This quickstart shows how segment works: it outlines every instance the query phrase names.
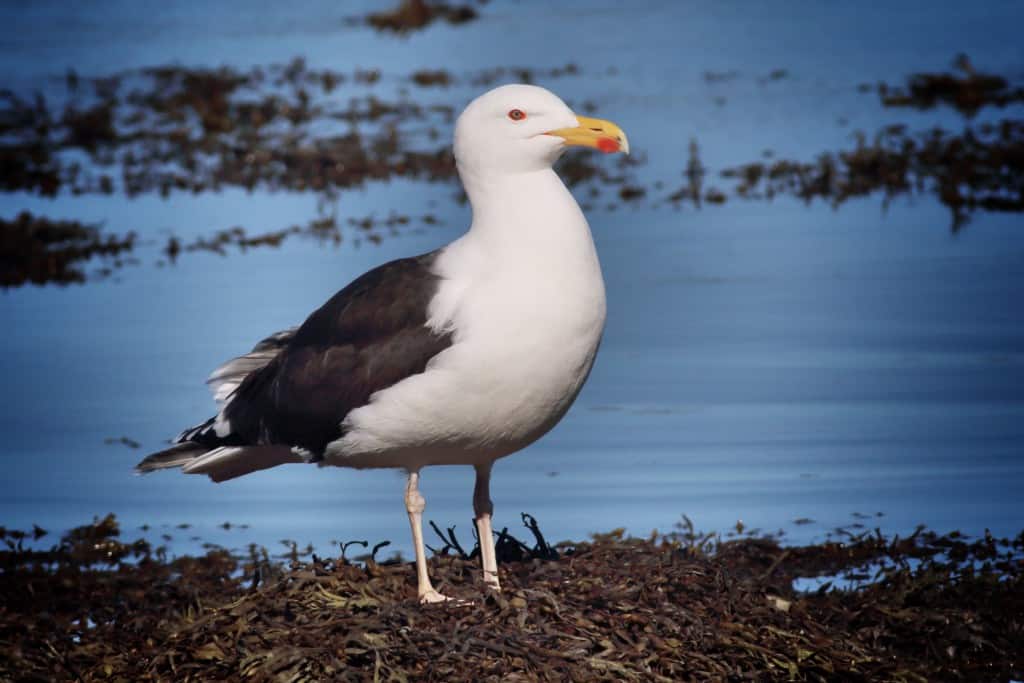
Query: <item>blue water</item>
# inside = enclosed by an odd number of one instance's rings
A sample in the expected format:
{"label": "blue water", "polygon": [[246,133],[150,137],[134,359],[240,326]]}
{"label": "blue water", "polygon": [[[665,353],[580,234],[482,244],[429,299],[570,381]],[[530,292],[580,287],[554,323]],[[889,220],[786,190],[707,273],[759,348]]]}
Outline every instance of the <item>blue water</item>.
{"label": "blue water", "polygon": [[[954,236],[948,211],[927,195],[884,206],[877,196],[849,202],[838,209],[786,199],[674,210],[654,194],[638,206],[588,213],[608,282],[609,320],[598,364],[575,407],[549,437],[497,465],[493,485],[497,525],[517,528],[519,510],[535,514],[550,539],[577,538],[623,525],[636,534],[669,530],[684,513],[701,529],[726,531],[738,521],[768,531],[785,529],[793,543],[823,537],[831,528],[855,522],[902,534],[921,522],[941,531],[1017,533],[1024,525],[1018,491],[1024,480],[1024,218],[979,213]],[[290,538],[326,549],[331,539],[391,539],[395,551],[410,552],[400,474],[287,466],[221,485],[173,473],[136,478],[131,465],[182,428],[208,416],[213,405],[202,382],[212,368],[270,332],[293,325],[351,278],[382,261],[434,248],[456,237],[468,223],[468,209],[452,201],[453,187],[404,181],[343,192],[337,208],[341,217],[432,211],[443,224],[368,243],[324,247],[300,240],[239,256],[189,255],[172,267],[154,267],[168,232],[187,238],[242,223],[256,233],[306,221],[316,214],[316,196],[281,192],[123,197],[0,195],[0,216],[22,211],[103,223],[113,231],[137,230],[148,242],[138,254],[142,264],[86,286],[26,288],[1,293],[0,525],[60,530],[113,511],[129,529],[148,523],[186,550],[191,536],[236,545]],[[440,25],[403,39],[378,35],[344,22],[364,4],[198,3],[38,3],[0,6],[0,85],[21,92],[54,90],[69,65],[85,76],[160,64],[252,66],[305,57],[310,66],[382,69],[381,91],[394,92],[415,68],[446,68],[460,75],[507,64],[543,68],[578,63],[584,75],[545,83],[572,102],[589,101],[628,132],[632,148],[648,159],[640,179],[665,181],[665,195],[682,184],[689,140],[696,138],[709,170],[755,160],[765,148],[798,160],[852,145],[854,130],[871,133],[890,123],[958,129],[966,124],[955,111],[887,111],[856,86],[947,67],[957,52],[967,52],[979,69],[1024,78],[1024,48],[1018,39],[1024,13],[1019,2],[870,4],[608,3],[553,9],[545,2],[485,4],[480,21],[456,28]],[[470,534],[472,471],[439,467],[424,474],[427,517]],[[461,86],[422,94],[461,107],[476,91]],[[1014,108],[980,113],[976,122],[1022,115]],[[123,434],[142,443],[141,451],[103,443]],[[738,73],[723,83],[706,83],[704,71]],[[760,82],[773,69],[789,70],[782,81]],[[250,528],[221,532],[224,520]]]}

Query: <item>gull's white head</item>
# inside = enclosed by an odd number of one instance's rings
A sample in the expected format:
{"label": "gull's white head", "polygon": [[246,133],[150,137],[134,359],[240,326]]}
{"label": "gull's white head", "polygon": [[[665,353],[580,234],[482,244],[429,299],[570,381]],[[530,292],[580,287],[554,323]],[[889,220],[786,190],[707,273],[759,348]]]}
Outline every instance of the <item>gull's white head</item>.
{"label": "gull's white head", "polygon": [[549,168],[568,146],[575,145],[591,147],[607,153],[629,151],[628,141],[623,131],[611,122],[577,115],[558,97],[546,89],[531,85],[516,84],[502,86],[485,93],[471,102],[457,120],[455,128],[454,154],[461,172],[482,173],[518,173]]}

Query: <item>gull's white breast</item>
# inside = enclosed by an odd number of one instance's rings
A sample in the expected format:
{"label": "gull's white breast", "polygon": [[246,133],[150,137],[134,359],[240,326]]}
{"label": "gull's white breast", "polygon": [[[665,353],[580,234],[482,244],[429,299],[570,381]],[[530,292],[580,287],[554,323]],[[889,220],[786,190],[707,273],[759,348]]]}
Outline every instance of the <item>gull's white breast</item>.
{"label": "gull's white breast", "polygon": [[605,319],[605,292],[600,266],[587,223],[577,204],[552,171],[520,190],[535,201],[512,206],[497,215],[476,215],[470,232],[441,252],[435,267],[443,281],[431,305],[429,326],[452,331],[455,343],[432,360],[425,371],[376,394],[370,404],[352,411],[345,420],[346,436],[328,446],[326,463],[359,467],[397,466],[412,467],[434,464],[469,464],[496,459],[526,446],[548,431],[565,414],[588,376],[599,345]]}

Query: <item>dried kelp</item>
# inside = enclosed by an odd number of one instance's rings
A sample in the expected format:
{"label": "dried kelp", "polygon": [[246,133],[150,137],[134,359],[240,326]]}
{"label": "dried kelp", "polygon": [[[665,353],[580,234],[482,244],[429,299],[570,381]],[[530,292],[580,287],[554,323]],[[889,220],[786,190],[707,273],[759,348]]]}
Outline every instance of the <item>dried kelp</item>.
{"label": "dried kelp", "polygon": [[[448,551],[431,559],[431,570],[442,590],[464,601],[449,605],[419,606],[415,599],[415,573],[408,563],[320,558],[295,546],[279,561],[257,547],[241,558],[216,547],[203,556],[169,560],[144,542],[120,543],[112,516],[71,532],[50,551],[27,550],[23,543],[35,533],[0,530],[9,550],[0,553],[0,678],[7,680],[340,680],[905,680],[1004,680],[1024,676],[1023,534],[1014,539],[971,539],[923,531],[902,539],[868,533],[816,546],[784,548],[775,539],[746,536],[729,541],[686,528],[664,537],[629,539],[619,530],[584,543],[547,545],[534,520],[523,517],[535,540],[531,545],[500,534],[502,594],[484,594],[475,549],[467,552],[451,530],[440,532]],[[795,593],[792,578],[860,566],[885,558],[889,568],[858,588]]]}
{"label": "dried kelp", "polygon": [[86,264],[95,257],[101,259],[105,265],[97,274],[109,274],[111,268],[123,265],[135,245],[135,236],[132,232],[125,235],[110,235],[102,233],[98,226],[85,224],[75,221],[60,221],[34,216],[26,211],[11,220],[0,219],[0,287],[12,287],[30,283],[41,284],[51,282],[60,284],[81,283],[87,278]]}
{"label": "dried kelp", "polygon": [[463,24],[479,17],[476,11],[471,5],[450,5],[422,0],[401,0],[400,4],[391,11],[369,14],[366,19],[367,24],[379,30],[400,33],[405,33],[423,28],[435,21],[442,20],[453,25]]}
{"label": "dried kelp", "polygon": [[[333,215],[316,219],[304,225],[295,225],[285,228],[257,234],[252,234],[241,226],[218,231],[210,236],[202,236],[185,243],[173,236],[169,238],[163,251],[172,264],[182,253],[206,251],[226,255],[230,247],[240,251],[260,247],[278,247],[289,237],[302,237],[311,238],[321,243],[337,245],[343,243],[344,235],[341,222]],[[430,213],[415,219],[407,215],[392,212],[382,219],[372,216],[345,219],[344,223],[354,231],[353,241],[365,240],[378,244],[382,238],[381,230],[385,229],[394,235],[402,227],[417,223],[421,225],[436,225],[440,221]]]}
{"label": "dried kelp", "polygon": [[891,87],[883,83],[878,85],[877,89],[883,104],[889,107],[911,107],[919,109],[930,109],[940,104],[952,106],[967,117],[972,117],[985,106],[1005,107],[1015,103],[1024,103],[1024,87],[1013,87],[1006,78],[998,75],[981,73],[975,70],[967,55],[959,55],[954,62],[954,73],[923,73],[912,75],[904,87]]}
{"label": "dried kelp", "polygon": [[[152,67],[87,80],[70,71],[65,80],[66,98],[23,97],[9,91],[0,91],[0,191],[23,191],[45,196],[118,193],[130,197],[145,194],[202,193],[231,187],[312,192],[320,196],[320,207],[333,205],[343,189],[398,177],[450,183],[455,178],[454,161],[439,129],[450,126],[455,114],[451,105],[418,103],[405,95],[386,101],[367,91],[381,79],[379,70],[332,71],[312,69],[300,58],[287,63],[249,69]],[[136,245],[134,235],[102,236],[96,227],[26,215],[0,224],[0,286],[15,286],[29,282],[82,282],[92,275],[107,275],[127,261],[122,256]],[[177,237],[170,237],[163,252],[171,261],[183,252],[276,246],[292,235],[304,235],[337,245],[341,240],[343,223],[355,228],[353,241],[379,241],[384,233],[378,227],[393,230],[410,222],[408,217],[338,219],[332,211],[326,210],[310,222],[256,235],[243,227],[224,228],[185,244]],[[460,80],[444,71],[415,73],[413,80],[424,85]],[[505,70],[488,70],[465,77],[471,81],[502,78]],[[86,271],[81,265],[94,255],[110,256],[98,270]],[[544,72],[557,76],[578,74],[574,64]],[[438,220],[427,214],[417,223],[435,225]],[[349,97],[338,98],[342,85],[351,85]]]}
{"label": "dried kelp", "polygon": [[1005,120],[995,124],[984,124],[966,128],[958,134],[936,129],[920,134],[909,133],[904,126],[890,126],[877,133],[871,141],[860,135],[853,149],[836,153],[823,153],[815,162],[801,162],[782,159],[768,162],[760,161],[722,171],[722,176],[737,180],[734,192],[738,197],[770,199],[777,195],[790,195],[809,201],[820,197],[838,206],[850,199],[880,192],[887,202],[899,195],[932,194],[951,210],[953,231],[960,229],[974,210],[1024,212],[1024,121]]}
{"label": "dried kelp", "polygon": [[[216,68],[152,67],[89,80],[69,75],[65,101],[52,102],[39,94],[29,99],[8,91],[0,92],[0,189],[54,196],[61,190],[76,194],[124,192],[128,197],[153,192],[166,196],[176,192],[200,193],[230,187],[317,192],[333,196],[341,189],[399,177],[449,182],[455,175],[454,163],[440,130],[454,121],[454,107],[444,104],[422,104],[405,95],[385,100],[366,90],[381,80],[378,70],[357,70],[350,73],[309,68],[301,58],[288,63],[248,69]],[[536,77],[531,69],[497,69],[466,75],[467,82],[493,81],[511,73],[526,81]],[[452,84],[462,80],[448,72],[420,70],[410,77],[418,85]],[[570,76],[580,73],[573,64],[544,71],[547,77]],[[339,98],[343,84],[350,84],[347,98]]]}
{"label": "dried kelp", "polygon": [[[456,168],[446,139],[456,112],[451,104],[429,104],[413,95],[424,88],[468,85],[481,89],[507,79],[529,81],[583,75],[574,62],[542,71],[503,66],[459,75],[443,69],[420,69],[398,80],[418,86],[384,97],[374,93],[383,76],[376,68],[346,72],[312,68],[299,58],[287,63],[245,69],[154,67],[89,79],[67,72],[64,95],[22,95],[0,90],[0,191],[22,191],[49,197],[66,194],[194,194],[230,188],[311,192],[318,196],[319,215],[306,223],[257,234],[244,227],[210,226],[210,234],[187,242],[171,237],[163,250],[171,262],[182,253],[274,246],[297,234],[337,244],[349,218],[337,219],[337,199],[349,188],[401,178],[454,184]],[[711,185],[696,142],[691,141],[680,188],[636,172],[648,161],[642,152],[611,161],[588,154],[567,153],[558,171],[581,196],[585,211],[652,204],[722,204],[730,197],[767,200],[782,193],[809,201],[822,197],[836,208],[851,198],[880,193],[886,202],[900,195],[931,194],[951,209],[953,230],[961,228],[975,211],[1024,212],[1024,121],[1009,119],[950,131],[909,132],[903,126],[891,126],[870,137],[861,133],[852,149],[824,152],[813,161],[776,159],[770,156],[720,172],[735,185],[726,192]],[[68,223],[36,216],[3,222],[2,286],[14,286],[28,282],[79,282],[93,275],[108,275],[125,262],[135,236],[99,235],[94,226],[82,226],[80,239],[71,240]],[[961,75],[925,74],[912,77],[906,90],[886,89],[887,104],[929,107],[945,101],[969,113],[986,104],[1003,105],[1018,101],[1021,92],[1001,77],[978,74],[964,57],[956,65]],[[363,229],[357,219],[352,241],[381,239],[383,232]],[[29,227],[45,224],[63,226],[63,240],[49,243],[53,232]],[[95,271],[86,271],[81,264],[94,255],[110,257]],[[767,82],[786,78],[788,72],[779,68],[760,80]],[[735,76],[707,74],[709,83]],[[595,105],[582,101],[577,109],[590,113]]]}

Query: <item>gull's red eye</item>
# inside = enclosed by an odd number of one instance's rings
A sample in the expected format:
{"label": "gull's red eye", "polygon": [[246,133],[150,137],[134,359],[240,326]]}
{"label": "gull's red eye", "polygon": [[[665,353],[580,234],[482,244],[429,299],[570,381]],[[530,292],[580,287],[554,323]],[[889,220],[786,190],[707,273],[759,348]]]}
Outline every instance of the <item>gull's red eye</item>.
{"label": "gull's red eye", "polygon": [[513,109],[508,112],[508,116],[511,120],[516,121],[520,121],[526,119],[526,113],[519,109]]}

